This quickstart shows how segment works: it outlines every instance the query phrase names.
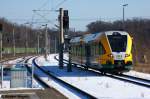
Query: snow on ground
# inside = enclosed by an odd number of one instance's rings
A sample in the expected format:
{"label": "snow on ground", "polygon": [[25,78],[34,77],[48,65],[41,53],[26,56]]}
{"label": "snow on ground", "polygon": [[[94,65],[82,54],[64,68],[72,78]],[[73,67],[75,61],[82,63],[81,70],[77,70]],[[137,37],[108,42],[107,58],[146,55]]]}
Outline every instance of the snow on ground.
{"label": "snow on ground", "polygon": [[3,67],[8,67],[12,66],[12,67],[14,66],[8,64],[12,64],[16,64],[16,63],[21,61],[23,58],[19,58],[17,59],[4,62],[3,63],[3,64],[7,64],[8,65],[3,65]]}
{"label": "snow on ground", "polygon": [[[90,93],[98,98],[103,99],[150,99],[150,89],[140,86],[136,85],[126,82],[118,80],[103,76],[97,75],[88,71],[82,70],[74,67],[72,68],[73,72],[67,72],[67,69],[65,65],[64,68],[65,69],[59,69],[58,64],[58,63],[54,58],[54,56],[57,54],[52,54],[48,56],[48,60],[46,61],[43,56],[42,56],[37,59],[36,58],[36,63],[38,63],[38,65],[42,66],[45,70],[50,71],[58,77],[83,90],[89,93]],[[63,56],[66,58],[67,58],[67,55]],[[139,74],[138,74],[139,76],[141,75]],[[65,91],[64,92],[65,94]]]}
{"label": "snow on ground", "polygon": [[[70,99],[80,99],[78,98],[83,97],[83,99],[85,98],[79,94],[74,94],[74,93],[70,88],[66,88],[66,86],[64,89],[64,86],[56,81],[52,80],[51,78],[47,77],[47,75],[40,70],[38,68],[34,67],[34,73],[38,75],[43,81],[47,83],[52,87],[56,89],[61,93],[63,94]],[[46,62],[43,56],[41,56],[40,60],[35,60],[40,62],[38,63],[41,63],[41,65],[49,66],[47,65],[52,64],[53,64],[57,66],[58,62],[56,61],[54,60],[56,59],[51,58],[50,62],[49,59],[47,63],[47,60]],[[45,61],[45,62],[43,65],[43,61]]]}
{"label": "snow on ground", "polygon": [[[33,83],[33,88],[43,88],[34,78]],[[31,66],[32,62],[32,60],[36,57],[32,57],[32,58],[28,60],[29,66]],[[30,75],[30,79],[29,80],[31,81],[31,74],[28,74],[29,77]],[[28,86],[31,86],[31,83],[32,82],[30,82]]]}
{"label": "snow on ground", "polygon": [[150,74],[142,73],[135,71],[131,70],[133,71],[130,71],[126,73],[123,73],[129,75],[130,75],[141,78],[149,79],[150,81]]}

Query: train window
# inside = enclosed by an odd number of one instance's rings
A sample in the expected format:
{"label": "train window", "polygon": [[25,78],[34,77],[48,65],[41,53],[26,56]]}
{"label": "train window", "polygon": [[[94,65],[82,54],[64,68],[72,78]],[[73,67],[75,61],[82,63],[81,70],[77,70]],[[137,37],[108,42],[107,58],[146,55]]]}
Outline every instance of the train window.
{"label": "train window", "polygon": [[92,44],[90,48],[91,48],[91,56],[95,55],[94,54],[94,45]]}
{"label": "train window", "polygon": [[79,56],[79,48],[77,44],[77,56]]}
{"label": "train window", "polygon": [[82,51],[81,44],[79,47],[79,56],[81,56]]}
{"label": "train window", "polygon": [[79,47],[77,45],[77,56],[79,56]]}
{"label": "train window", "polygon": [[108,35],[108,39],[112,50],[114,52],[125,52],[126,51],[127,41],[127,36],[125,35]]}
{"label": "train window", "polygon": [[82,45],[80,45],[80,56],[82,56]]}
{"label": "train window", "polygon": [[91,47],[91,56],[94,56],[95,54],[95,44],[92,44]]}
{"label": "train window", "polygon": [[96,53],[94,54],[98,55],[99,54],[98,51],[99,47],[98,49],[98,44],[96,44],[96,48],[95,51]]}
{"label": "train window", "polygon": [[85,46],[81,45],[81,56],[84,56],[84,47]]}
{"label": "train window", "polygon": [[83,56],[85,56],[85,46],[83,46]]}
{"label": "train window", "polygon": [[79,44],[79,56],[81,56],[81,46]]}
{"label": "train window", "polygon": [[72,53],[74,56],[74,45],[72,48]]}
{"label": "train window", "polygon": [[75,53],[77,57],[77,46],[75,46]]}
{"label": "train window", "polygon": [[73,47],[72,54],[75,55],[74,45]]}
{"label": "train window", "polygon": [[72,46],[72,53],[75,57],[75,46]]}
{"label": "train window", "polygon": [[83,49],[82,45],[80,45],[81,51],[81,57],[83,54]]}
{"label": "train window", "polygon": [[94,55],[96,55],[96,44],[94,44]]}

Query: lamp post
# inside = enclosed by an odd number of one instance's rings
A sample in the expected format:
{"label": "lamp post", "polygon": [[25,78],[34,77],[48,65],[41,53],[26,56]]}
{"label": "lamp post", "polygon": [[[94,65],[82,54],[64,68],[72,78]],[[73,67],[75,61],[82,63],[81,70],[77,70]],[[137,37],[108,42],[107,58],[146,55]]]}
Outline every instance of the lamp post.
{"label": "lamp post", "polygon": [[37,48],[37,54],[39,54],[39,33],[38,31],[37,38],[37,45],[38,43]]}
{"label": "lamp post", "polygon": [[[27,40],[28,37],[27,28],[26,26],[25,35],[25,39],[26,37],[25,44],[25,49],[26,57],[28,54],[28,50],[27,52],[28,44],[28,38]],[[28,23],[23,23],[26,25],[31,23],[26,22]]]}
{"label": "lamp post", "polygon": [[124,24],[125,16],[125,7],[129,5],[127,4],[122,5],[123,7],[123,31],[125,28],[125,22]]}
{"label": "lamp post", "polygon": [[64,36],[63,23],[63,17],[64,13],[63,8],[60,8],[59,11],[60,15],[59,16],[60,28],[59,41],[59,47],[60,45],[59,54],[59,68],[62,69],[63,69],[63,57],[64,43]]}
{"label": "lamp post", "polygon": [[13,25],[13,56],[17,55],[16,54],[15,49],[15,25]]}
{"label": "lamp post", "polygon": [[48,35],[47,28],[47,24],[41,26],[45,26],[45,58],[47,61],[48,48]]}
{"label": "lamp post", "polygon": [[37,54],[41,53],[40,52],[40,38],[42,33],[39,29],[39,31],[37,31]]}

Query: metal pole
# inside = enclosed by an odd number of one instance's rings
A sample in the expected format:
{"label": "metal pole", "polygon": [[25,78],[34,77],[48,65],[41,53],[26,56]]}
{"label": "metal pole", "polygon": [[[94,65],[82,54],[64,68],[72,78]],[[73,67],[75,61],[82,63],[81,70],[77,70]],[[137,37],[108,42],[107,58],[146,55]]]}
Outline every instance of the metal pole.
{"label": "metal pole", "polygon": [[69,60],[68,67],[67,65],[67,70],[68,72],[72,72],[72,68],[71,57],[71,48],[70,41],[70,37],[69,40],[68,45],[69,43],[68,48]]}
{"label": "metal pole", "polygon": [[48,47],[48,36],[47,29],[47,25],[46,23],[45,27],[46,25],[45,30],[46,28],[45,33],[45,59],[47,60]]}
{"label": "metal pole", "polygon": [[60,44],[59,57],[59,68],[62,69],[63,69],[63,51],[64,39],[63,26],[63,8],[60,8],[59,12],[60,10],[60,20],[59,18],[60,24]]}
{"label": "metal pole", "polygon": [[1,88],[3,88],[3,66],[1,64]]}
{"label": "metal pole", "polygon": [[13,56],[17,55],[16,54],[15,49],[15,32],[14,34],[15,30],[13,25]]}
{"label": "metal pole", "polygon": [[36,47],[38,47],[37,51],[38,51],[37,53],[39,54],[39,33],[37,35],[37,42],[38,46]]}
{"label": "metal pole", "polygon": [[27,37],[28,39],[27,27],[26,28],[26,45],[25,43],[26,47],[26,50],[25,48],[26,52],[26,57],[28,55],[28,51],[27,50],[28,46],[28,42]]}
{"label": "metal pole", "polygon": [[2,42],[2,31],[0,34],[0,58],[2,61],[2,55],[3,57],[2,50],[3,49]]}
{"label": "metal pole", "polygon": [[32,65],[31,64],[32,68],[32,87],[33,89],[33,85],[34,75],[34,66]]}
{"label": "metal pole", "polygon": [[125,28],[125,7],[129,5],[128,4],[124,4],[123,7],[123,31]]}

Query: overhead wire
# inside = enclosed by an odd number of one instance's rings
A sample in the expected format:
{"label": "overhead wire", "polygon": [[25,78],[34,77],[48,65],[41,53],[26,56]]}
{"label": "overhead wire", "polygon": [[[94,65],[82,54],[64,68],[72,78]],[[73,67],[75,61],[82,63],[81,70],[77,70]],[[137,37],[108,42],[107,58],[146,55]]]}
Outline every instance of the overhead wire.
{"label": "overhead wire", "polygon": [[40,14],[35,11],[33,12],[38,15],[45,20],[50,23],[54,25],[55,25],[52,21],[46,18],[45,17],[45,16]]}
{"label": "overhead wire", "polygon": [[62,1],[58,4],[56,5],[54,9],[56,9],[60,6],[65,2],[68,0],[64,0]]}
{"label": "overhead wire", "polygon": [[40,10],[46,6],[48,4],[49,0],[47,0],[42,6],[37,9]]}

